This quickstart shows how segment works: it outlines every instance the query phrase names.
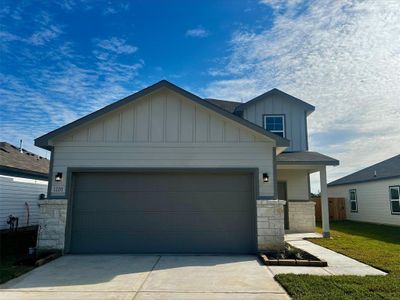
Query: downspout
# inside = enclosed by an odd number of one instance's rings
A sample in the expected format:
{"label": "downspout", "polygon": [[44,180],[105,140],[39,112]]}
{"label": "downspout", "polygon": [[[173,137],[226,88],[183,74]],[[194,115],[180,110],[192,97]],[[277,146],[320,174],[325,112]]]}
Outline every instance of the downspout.
{"label": "downspout", "polygon": [[27,216],[26,221],[27,219],[26,224],[26,226],[29,226],[30,220],[30,210],[29,205],[26,201],[25,203],[25,207]]}

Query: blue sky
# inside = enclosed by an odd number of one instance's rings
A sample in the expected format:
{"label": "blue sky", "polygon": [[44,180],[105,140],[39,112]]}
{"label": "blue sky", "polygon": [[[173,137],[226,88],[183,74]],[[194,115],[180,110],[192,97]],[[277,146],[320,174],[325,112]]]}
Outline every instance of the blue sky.
{"label": "blue sky", "polygon": [[33,146],[33,139],[45,133],[160,80],[166,79],[201,96],[245,101],[272,88],[277,87],[316,106],[316,112],[309,117],[310,148],[340,159],[342,166],[329,171],[329,179],[334,179],[365,166],[398,154],[400,147],[400,3],[396,0],[377,1],[329,0],[198,1],[91,1],[65,0],[61,1],[3,1],[0,10],[0,97],[1,101],[0,118],[1,126],[0,139],[16,144],[22,137],[26,148],[45,155],[44,151]]}

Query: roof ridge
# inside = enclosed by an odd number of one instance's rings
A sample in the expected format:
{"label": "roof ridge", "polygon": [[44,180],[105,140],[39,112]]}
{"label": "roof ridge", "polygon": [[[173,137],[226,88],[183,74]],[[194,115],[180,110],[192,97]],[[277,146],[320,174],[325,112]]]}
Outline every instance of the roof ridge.
{"label": "roof ridge", "polygon": [[278,93],[290,98],[296,101],[307,108],[307,111],[313,112],[315,110],[315,106],[312,105],[302,100],[283,91],[277,88],[272,88],[272,89],[257,96],[243,103],[239,106],[236,108],[239,110],[243,109],[243,108],[251,103],[258,101],[270,95],[272,95]]}
{"label": "roof ridge", "polygon": [[97,118],[111,111],[138,99],[155,91],[162,88],[167,88],[187,98],[192,101],[205,107],[213,111],[222,116],[240,124],[270,139],[274,140],[278,146],[288,147],[290,141],[267,131],[262,127],[236,115],[194,94],[166,80],[161,80],[159,82],[145,88],[122,99],[112,103],[104,107],[74,121],[47,133],[35,139],[35,145],[44,149],[51,150],[51,146],[48,143],[50,139],[58,135],[66,132],[95,118]]}

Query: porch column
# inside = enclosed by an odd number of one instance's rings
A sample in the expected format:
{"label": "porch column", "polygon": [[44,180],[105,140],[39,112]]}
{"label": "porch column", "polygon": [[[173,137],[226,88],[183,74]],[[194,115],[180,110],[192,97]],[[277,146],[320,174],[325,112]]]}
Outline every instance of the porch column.
{"label": "porch column", "polygon": [[326,168],[325,166],[320,169],[320,178],[321,198],[322,222],[323,236],[325,238],[329,238],[330,236],[329,215],[328,194],[327,196],[327,181]]}

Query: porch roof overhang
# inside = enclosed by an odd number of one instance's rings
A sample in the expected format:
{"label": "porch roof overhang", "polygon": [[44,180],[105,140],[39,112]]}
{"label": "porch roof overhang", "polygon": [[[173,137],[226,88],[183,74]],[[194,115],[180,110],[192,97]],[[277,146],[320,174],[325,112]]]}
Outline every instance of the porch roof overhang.
{"label": "porch roof overhang", "polygon": [[322,167],[331,166],[335,166],[339,165],[339,161],[331,157],[322,154],[317,152],[305,151],[300,151],[298,152],[284,152],[278,155],[276,160],[278,169],[306,169],[312,171],[318,171]]}

